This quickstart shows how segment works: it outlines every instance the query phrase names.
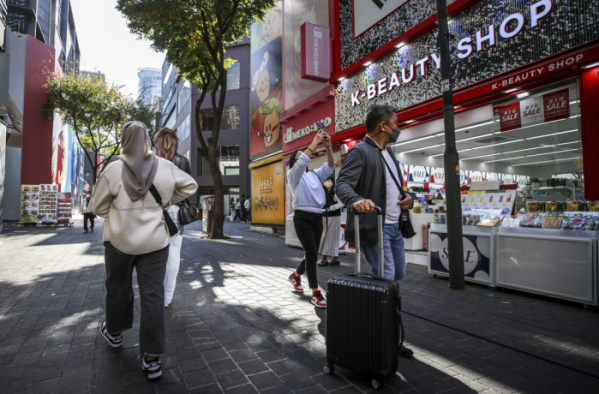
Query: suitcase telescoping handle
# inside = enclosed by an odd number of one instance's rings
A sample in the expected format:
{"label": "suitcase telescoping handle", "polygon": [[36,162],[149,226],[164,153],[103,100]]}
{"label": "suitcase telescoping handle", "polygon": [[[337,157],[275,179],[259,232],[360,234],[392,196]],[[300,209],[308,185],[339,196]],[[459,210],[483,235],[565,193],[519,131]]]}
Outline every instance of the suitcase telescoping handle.
{"label": "suitcase telescoping handle", "polygon": [[[377,215],[378,248],[378,270],[380,278],[384,278],[384,259],[383,236],[383,212],[381,208],[375,205],[375,211]],[[354,216],[355,247],[355,253],[356,257],[355,262],[355,273],[359,275],[361,267],[361,249],[360,245],[359,222],[359,217],[361,214],[352,206],[351,211]]]}

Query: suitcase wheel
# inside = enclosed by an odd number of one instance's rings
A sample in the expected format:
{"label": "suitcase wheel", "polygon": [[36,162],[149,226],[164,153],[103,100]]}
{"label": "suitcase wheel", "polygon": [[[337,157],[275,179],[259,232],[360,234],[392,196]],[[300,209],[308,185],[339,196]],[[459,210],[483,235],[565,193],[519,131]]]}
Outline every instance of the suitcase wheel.
{"label": "suitcase wheel", "polygon": [[325,364],[323,365],[323,369],[324,373],[329,375],[333,374],[335,369],[335,365],[331,363],[329,364]]}
{"label": "suitcase wheel", "polygon": [[376,378],[372,378],[371,382],[371,386],[376,390],[379,390],[383,388],[384,387],[384,383],[383,381]]}

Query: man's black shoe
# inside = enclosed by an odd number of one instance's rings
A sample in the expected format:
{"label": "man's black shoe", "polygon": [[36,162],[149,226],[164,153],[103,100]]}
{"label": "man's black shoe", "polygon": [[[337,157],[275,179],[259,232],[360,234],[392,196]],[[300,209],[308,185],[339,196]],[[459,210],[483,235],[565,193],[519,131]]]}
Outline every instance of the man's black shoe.
{"label": "man's black shoe", "polygon": [[410,349],[409,349],[404,346],[402,346],[400,354],[400,357],[405,358],[412,358],[414,354],[414,352]]}

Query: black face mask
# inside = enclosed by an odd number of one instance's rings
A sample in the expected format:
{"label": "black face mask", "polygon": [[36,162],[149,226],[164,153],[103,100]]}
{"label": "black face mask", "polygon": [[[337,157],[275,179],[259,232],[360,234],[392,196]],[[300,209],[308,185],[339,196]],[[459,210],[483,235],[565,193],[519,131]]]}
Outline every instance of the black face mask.
{"label": "black face mask", "polygon": [[[389,142],[391,143],[395,143],[400,135],[400,130],[397,128],[393,129],[391,129],[392,131],[392,132],[389,136]],[[391,128],[389,125],[388,127]]]}

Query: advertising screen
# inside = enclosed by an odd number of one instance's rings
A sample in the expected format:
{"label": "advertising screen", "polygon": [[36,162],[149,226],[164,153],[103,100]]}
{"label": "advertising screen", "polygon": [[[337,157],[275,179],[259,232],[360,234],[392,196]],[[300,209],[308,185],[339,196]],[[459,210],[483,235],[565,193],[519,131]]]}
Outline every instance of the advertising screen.
{"label": "advertising screen", "polygon": [[257,224],[270,224],[283,226],[285,218],[285,185],[284,166],[283,162],[276,162],[265,166],[254,169],[251,172],[252,196],[253,198],[251,206],[252,212],[252,223]]}

